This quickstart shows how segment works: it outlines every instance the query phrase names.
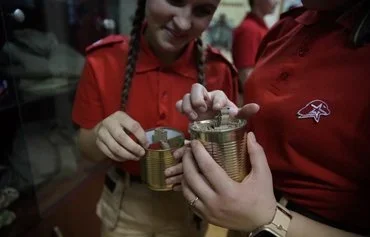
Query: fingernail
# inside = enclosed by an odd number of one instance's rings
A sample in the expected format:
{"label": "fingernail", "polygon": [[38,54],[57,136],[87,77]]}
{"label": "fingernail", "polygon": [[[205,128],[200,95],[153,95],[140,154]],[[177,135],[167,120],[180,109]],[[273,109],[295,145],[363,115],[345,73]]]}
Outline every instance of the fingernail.
{"label": "fingernail", "polygon": [[138,155],[143,156],[144,156],[146,152],[145,151],[144,149],[141,149],[140,154]]}
{"label": "fingernail", "polygon": [[254,143],[256,143],[256,138],[253,132],[249,132],[249,136],[250,140]]}
{"label": "fingernail", "polygon": [[232,115],[236,115],[239,111],[239,109],[238,108],[230,107],[229,109],[229,113]]}
{"label": "fingernail", "polygon": [[214,109],[220,109],[221,108],[221,104],[220,103],[217,103],[214,105]]}
{"label": "fingernail", "polygon": [[197,114],[195,112],[191,112],[190,115],[190,116],[194,121],[197,117]]}

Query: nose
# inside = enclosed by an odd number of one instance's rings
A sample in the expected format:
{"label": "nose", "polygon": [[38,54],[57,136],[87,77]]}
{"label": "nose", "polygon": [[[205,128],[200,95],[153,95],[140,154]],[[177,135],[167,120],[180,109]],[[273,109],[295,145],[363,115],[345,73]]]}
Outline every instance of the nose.
{"label": "nose", "polygon": [[186,31],[190,29],[192,25],[191,15],[192,17],[191,8],[189,7],[185,7],[180,9],[179,10],[175,16],[173,17],[173,21],[176,28],[176,30],[182,31]]}

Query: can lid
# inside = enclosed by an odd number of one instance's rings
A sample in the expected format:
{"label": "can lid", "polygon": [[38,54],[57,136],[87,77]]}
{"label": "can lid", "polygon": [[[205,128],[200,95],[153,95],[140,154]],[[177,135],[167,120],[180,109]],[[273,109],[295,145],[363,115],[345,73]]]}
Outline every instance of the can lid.
{"label": "can lid", "polygon": [[230,108],[226,107],[222,109],[221,109],[218,114],[214,117],[214,119],[199,121],[193,122],[190,126],[190,130],[192,130],[198,132],[225,132],[234,130],[245,126],[246,124],[246,120],[238,119],[235,118],[230,116],[229,109]]}
{"label": "can lid", "polygon": [[160,127],[152,129],[146,131],[146,135],[150,145],[149,146],[148,150],[168,150],[181,147],[184,143],[185,137],[184,139],[184,135],[181,132],[171,128],[163,127]]}

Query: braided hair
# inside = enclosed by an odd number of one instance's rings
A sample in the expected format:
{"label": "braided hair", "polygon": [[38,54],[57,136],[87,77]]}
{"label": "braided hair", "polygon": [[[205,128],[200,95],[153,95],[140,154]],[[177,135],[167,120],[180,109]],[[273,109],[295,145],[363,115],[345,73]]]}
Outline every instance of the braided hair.
{"label": "braided hair", "polygon": [[[122,110],[125,111],[125,106],[127,102],[129,93],[133,78],[135,74],[136,65],[140,49],[140,41],[142,25],[145,18],[145,12],[146,0],[138,0],[137,8],[133,20],[132,29],[130,35],[131,39],[130,39],[128,56],[124,78],[124,83],[121,96],[121,102]],[[203,42],[199,37],[196,41],[197,51],[196,58],[198,73],[198,83],[205,85],[205,74],[204,70],[205,66],[205,60],[203,50]]]}
{"label": "braided hair", "polygon": [[198,73],[198,83],[205,86],[205,56],[203,52],[203,42],[201,38],[198,38],[196,42],[197,49],[196,58],[197,67]]}
{"label": "braided hair", "polygon": [[140,49],[140,44],[141,30],[142,26],[145,16],[145,12],[146,0],[138,0],[137,8],[133,19],[132,28],[130,35],[131,37],[129,45],[129,49],[128,56],[125,73],[124,78],[124,83],[122,92],[121,97],[121,102],[122,110],[125,110],[125,106],[127,102],[128,98],[129,91],[131,86],[133,77],[135,74],[136,65]]}

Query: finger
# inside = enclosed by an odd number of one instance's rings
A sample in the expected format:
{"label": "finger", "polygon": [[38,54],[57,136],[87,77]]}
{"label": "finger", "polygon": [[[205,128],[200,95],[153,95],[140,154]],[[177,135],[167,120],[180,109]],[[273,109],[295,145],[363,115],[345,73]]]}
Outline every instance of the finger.
{"label": "finger", "polygon": [[205,181],[200,173],[199,173],[197,164],[193,158],[192,154],[190,150],[189,151],[188,149],[183,158],[183,180],[186,180],[186,182],[195,193],[200,197],[205,200],[209,200],[215,197],[215,193],[211,186]]}
{"label": "finger", "polygon": [[[188,203],[193,210],[194,211],[198,213],[202,216],[206,216],[206,213],[208,213],[207,209],[202,200],[202,198],[192,191],[192,190],[188,184],[184,179],[181,186],[184,198],[186,199]],[[194,203],[193,201],[197,198],[198,196],[198,198]],[[193,202],[193,205],[190,205],[192,202]]]}
{"label": "finger", "polygon": [[204,86],[198,83],[192,85],[190,96],[190,99],[192,107],[196,110],[198,110],[202,112],[206,112],[208,108],[207,103],[207,101],[210,101],[211,99],[208,92]]}
{"label": "finger", "polygon": [[109,158],[118,162],[120,162],[124,161],[124,160],[120,158],[115,156],[108,148],[100,139],[97,139],[96,142],[97,147]]}
{"label": "finger", "polygon": [[[216,162],[207,151],[201,143],[197,140],[193,140],[191,143],[191,146],[194,158],[201,172],[207,180],[217,193],[223,193],[227,192],[233,186],[234,182],[227,174],[222,167],[217,164]],[[190,178],[189,183],[189,185],[193,185],[194,180]],[[184,172],[189,172],[185,170],[185,163],[184,165]],[[196,174],[191,174],[194,175]]]}
{"label": "finger", "polygon": [[182,107],[183,101],[184,100],[180,100],[176,102],[176,108],[178,112],[183,113]]}
{"label": "finger", "polygon": [[175,165],[166,169],[165,172],[164,171],[166,177],[169,177],[178,175],[183,173],[183,164],[181,163],[179,163]]}
{"label": "finger", "polygon": [[237,106],[229,100],[225,93],[224,92],[220,90],[218,90],[210,92],[210,95],[212,103],[212,109],[217,111],[223,109],[221,108],[228,107],[237,108]]}
{"label": "finger", "polygon": [[240,109],[239,110],[235,117],[243,119],[249,119],[250,117],[258,112],[260,108],[258,104],[252,103],[251,104],[247,104],[245,105]]}
{"label": "finger", "polygon": [[270,171],[265,153],[262,147],[257,143],[256,138],[253,132],[249,132],[247,135],[247,144],[248,152],[253,172],[257,174],[260,173],[270,172]]}
{"label": "finger", "polygon": [[182,191],[182,185],[180,184],[178,185],[174,185],[173,187],[173,191],[180,192],[178,191]]}
{"label": "finger", "polygon": [[111,125],[107,125],[107,130],[108,128],[109,132],[117,143],[118,143],[128,151],[138,157],[141,157],[145,155],[145,149],[133,140],[130,136],[125,133],[124,129],[120,126],[117,129],[117,126]]}
{"label": "finger", "polygon": [[168,177],[165,181],[167,185],[177,185],[181,184],[183,177],[182,173],[181,175],[173,176],[169,178]]}
{"label": "finger", "polygon": [[174,151],[173,156],[177,161],[180,161],[184,155],[186,150],[189,149],[190,149],[188,145],[186,145]]}
{"label": "finger", "polygon": [[100,129],[98,133],[98,137],[108,148],[112,154],[121,158],[128,160],[138,160],[139,158],[133,154],[128,151],[123,147],[115,140],[107,129],[103,128],[101,129]]}
{"label": "finger", "polygon": [[123,113],[120,121],[122,126],[127,130],[133,134],[138,140],[140,144],[147,148],[149,147],[149,143],[147,140],[146,134],[144,130],[138,122],[133,119],[125,113]]}
{"label": "finger", "polygon": [[191,120],[196,120],[198,116],[194,109],[193,108],[191,101],[191,97],[189,93],[187,94],[185,94],[182,101],[182,110],[185,115]]}

